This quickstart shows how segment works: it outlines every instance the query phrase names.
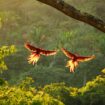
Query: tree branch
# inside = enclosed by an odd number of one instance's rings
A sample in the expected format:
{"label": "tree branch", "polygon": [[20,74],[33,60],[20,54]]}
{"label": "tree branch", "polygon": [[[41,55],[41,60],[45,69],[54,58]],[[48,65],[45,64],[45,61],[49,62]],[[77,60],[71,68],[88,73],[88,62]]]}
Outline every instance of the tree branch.
{"label": "tree branch", "polygon": [[66,3],[62,0],[36,0],[42,2],[43,3],[53,7],[62,12],[68,16],[80,21],[81,21],[90,25],[105,33],[105,23],[101,20],[89,14],[84,12],[84,13],[81,12],[72,6]]}

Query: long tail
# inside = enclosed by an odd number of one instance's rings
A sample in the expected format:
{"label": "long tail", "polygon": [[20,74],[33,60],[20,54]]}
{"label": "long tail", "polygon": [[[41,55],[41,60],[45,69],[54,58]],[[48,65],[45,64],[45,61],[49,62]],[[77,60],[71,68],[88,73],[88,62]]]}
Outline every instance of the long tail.
{"label": "long tail", "polygon": [[40,57],[40,54],[32,53],[28,58],[28,60],[29,64],[33,64],[33,65],[37,63]]}
{"label": "long tail", "polygon": [[66,65],[66,67],[69,67],[70,68],[70,72],[74,72],[75,68],[78,66],[78,62],[76,61],[69,60]]}

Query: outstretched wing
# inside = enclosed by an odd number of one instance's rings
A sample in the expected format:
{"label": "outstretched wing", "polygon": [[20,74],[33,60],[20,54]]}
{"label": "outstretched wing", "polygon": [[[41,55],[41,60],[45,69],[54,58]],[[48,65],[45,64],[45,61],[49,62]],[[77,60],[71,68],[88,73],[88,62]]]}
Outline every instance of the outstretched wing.
{"label": "outstretched wing", "polygon": [[28,50],[35,52],[39,52],[40,54],[48,56],[53,55],[54,55],[58,52],[54,50],[53,51],[47,50],[46,50],[39,48],[33,46],[28,43],[26,43],[25,46]]}
{"label": "outstretched wing", "polygon": [[91,60],[95,58],[95,55],[91,55],[93,56],[88,56],[82,57],[84,56],[79,56],[77,57],[77,61],[78,61],[82,62]]}
{"label": "outstretched wing", "polygon": [[40,54],[47,56],[55,55],[57,52],[56,50],[51,51],[49,50],[44,50],[40,49]]}
{"label": "outstretched wing", "polygon": [[75,55],[63,48],[61,48],[62,52],[68,57],[71,59],[75,58],[77,56]]}
{"label": "outstretched wing", "polygon": [[25,43],[24,47],[25,45],[25,49],[26,48],[30,51],[34,51],[41,50],[33,46],[28,43]]}

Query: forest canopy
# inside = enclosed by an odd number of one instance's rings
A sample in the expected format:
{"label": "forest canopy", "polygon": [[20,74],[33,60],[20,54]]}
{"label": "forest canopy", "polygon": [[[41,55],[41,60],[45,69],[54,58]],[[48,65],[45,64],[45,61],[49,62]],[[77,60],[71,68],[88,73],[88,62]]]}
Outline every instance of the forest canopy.
{"label": "forest canopy", "polygon": [[[69,17],[57,10],[38,1],[45,1],[43,0],[20,0],[22,1],[16,0],[0,0],[0,105],[105,105],[105,62],[105,33],[102,32],[95,28],[90,26],[87,24]],[[74,7],[82,13],[87,12],[85,13],[90,14],[96,18],[101,20],[105,23],[105,1],[95,0],[78,0],[64,0],[64,2]],[[42,48],[48,51],[51,50],[58,50],[57,54],[48,57],[41,55],[36,65],[29,64],[27,60],[31,52],[27,50],[24,45],[27,41],[34,46],[40,48]],[[95,59],[83,63],[79,63],[79,66],[75,69],[74,73],[70,73],[69,68],[65,67],[68,60],[71,60],[65,56],[61,49],[64,48],[68,51],[73,53],[73,54],[85,56],[91,55],[95,55]]]}

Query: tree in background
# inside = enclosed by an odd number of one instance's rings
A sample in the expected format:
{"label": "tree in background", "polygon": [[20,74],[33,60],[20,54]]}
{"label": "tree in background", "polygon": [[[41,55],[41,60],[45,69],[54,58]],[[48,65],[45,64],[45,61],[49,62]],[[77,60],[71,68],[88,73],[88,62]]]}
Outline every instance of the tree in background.
{"label": "tree in background", "polygon": [[80,11],[75,8],[69,4],[68,4],[62,0],[37,0],[39,1],[46,4],[51,6],[55,8],[68,16],[80,21],[84,22],[98,29],[103,32],[105,32],[105,25],[104,21],[101,20],[87,13],[83,12]]}
{"label": "tree in background", "polygon": [[[8,69],[8,68],[4,60],[5,58],[6,57],[11,55],[15,53],[16,51],[16,49],[14,45],[10,45],[12,46],[4,46],[0,47],[0,73],[4,72],[3,71]],[[6,82],[1,78],[0,79],[0,85],[1,85]]]}
{"label": "tree in background", "polygon": [[9,56],[16,52],[16,49],[14,45],[10,45],[12,46],[4,46],[0,47],[0,72],[4,71],[2,70],[7,70],[8,69],[6,64],[5,63],[4,58],[5,60],[5,57]]}

